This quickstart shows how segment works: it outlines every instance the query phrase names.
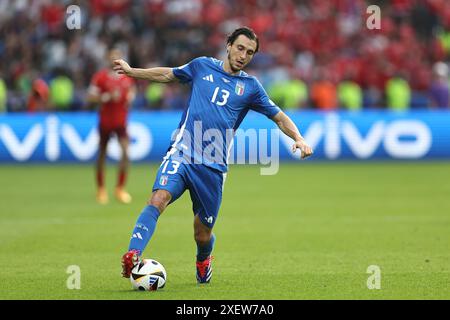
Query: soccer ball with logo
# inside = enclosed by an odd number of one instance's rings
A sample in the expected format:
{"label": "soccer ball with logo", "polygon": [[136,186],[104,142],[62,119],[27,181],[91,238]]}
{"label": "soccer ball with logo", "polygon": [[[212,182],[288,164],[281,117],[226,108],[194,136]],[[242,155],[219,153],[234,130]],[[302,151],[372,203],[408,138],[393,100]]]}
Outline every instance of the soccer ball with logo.
{"label": "soccer ball with logo", "polygon": [[167,274],[165,269],[162,264],[155,260],[151,259],[144,259],[132,269],[130,279],[132,285],[135,290],[148,291],[155,291],[164,287],[167,279]]}

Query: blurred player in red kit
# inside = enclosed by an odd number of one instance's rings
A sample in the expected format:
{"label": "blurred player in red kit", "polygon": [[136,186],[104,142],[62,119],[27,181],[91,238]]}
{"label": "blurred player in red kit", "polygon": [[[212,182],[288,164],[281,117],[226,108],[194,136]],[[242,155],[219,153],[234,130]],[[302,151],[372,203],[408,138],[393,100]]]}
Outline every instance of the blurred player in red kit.
{"label": "blurred player in red kit", "polygon": [[44,111],[48,110],[49,96],[49,89],[47,85],[44,80],[40,79],[35,79],[32,84],[32,87],[28,98],[27,105],[27,109],[29,112]]}
{"label": "blurred player in red kit", "polygon": [[119,75],[113,71],[113,61],[122,57],[122,52],[117,49],[111,49],[108,53],[109,68],[103,69],[94,74],[89,88],[88,101],[100,105],[99,114],[99,127],[98,125],[100,139],[99,146],[99,152],[96,167],[96,173],[97,191],[96,200],[101,204],[106,204],[108,201],[108,194],[105,187],[104,177],[107,147],[110,137],[114,134],[117,136],[121,150],[121,158],[119,164],[119,168],[117,184],[115,190],[115,197],[122,203],[131,203],[131,195],[124,189],[125,185],[129,163],[128,155],[127,151],[129,143],[129,139],[126,131],[128,110],[130,103],[134,99],[136,91],[133,79],[123,75]]}

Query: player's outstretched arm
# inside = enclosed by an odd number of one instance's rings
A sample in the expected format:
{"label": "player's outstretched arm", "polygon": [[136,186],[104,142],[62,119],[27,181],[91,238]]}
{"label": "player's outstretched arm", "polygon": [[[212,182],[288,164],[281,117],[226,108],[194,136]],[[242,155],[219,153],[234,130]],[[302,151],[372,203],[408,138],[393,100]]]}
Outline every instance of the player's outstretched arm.
{"label": "player's outstretched arm", "polygon": [[159,82],[164,83],[171,82],[177,80],[177,79],[173,73],[172,68],[164,67],[159,67],[144,69],[138,68],[134,68],[130,67],[126,61],[120,59],[113,61],[115,65],[113,69],[120,74],[124,74],[128,76],[133,78],[149,80],[153,82]]}
{"label": "player's outstretched arm", "polygon": [[303,159],[312,155],[313,151],[311,147],[307,144],[305,140],[300,133],[297,127],[291,119],[282,111],[281,111],[271,118],[277,125],[283,133],[284,133],[294,140],[294,143],[292,147],[292,151],[294,154],[296,150],[299,149],[301,150],[301,158]]}

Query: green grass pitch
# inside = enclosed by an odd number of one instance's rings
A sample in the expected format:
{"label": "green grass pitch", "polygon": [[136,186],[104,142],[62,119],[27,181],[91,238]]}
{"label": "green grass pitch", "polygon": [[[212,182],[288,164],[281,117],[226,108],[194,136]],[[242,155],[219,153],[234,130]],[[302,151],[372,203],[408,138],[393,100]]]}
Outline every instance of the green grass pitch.
{"label": "green grass pitch", "polygon": [[[132,290],[129,281],[120,277],[120,258],[127,248],[133,226],[150,193],[157,166],[140,164],[131,166],[128,187],[134,199],[131,205],[121,205],[112,198],[109,205],[101,206],[95,202],[94,174],[92,165],[26,166],[0,166],[0,299],[297,299],[450,299],[450,164],[441,162],[349,163],[317,163],[309,161],[281,165],[278,175],[261,176],[258,166],[232,166],[226,182],[223,202],[215,230],[217,237],[213,263],[214,271],[212,282],[206,286],[197,286],[195,278],[195,244],[193,238],[193,217],[188,193],[166,210],[159,220],[155,233],[143,257],[157,259],[165,266],[168,276],[166,287],[159,292],[138,292]],[[81,269],[81,289],[67,289],[67,268],[73,264]],[[368,290],[367,281],[371,275],[366,271],[370,265],[379,266],[381,272],[380,289]],[[111,195],[115,180],[116,167],[111,164],[108,168],[107,182]]]}

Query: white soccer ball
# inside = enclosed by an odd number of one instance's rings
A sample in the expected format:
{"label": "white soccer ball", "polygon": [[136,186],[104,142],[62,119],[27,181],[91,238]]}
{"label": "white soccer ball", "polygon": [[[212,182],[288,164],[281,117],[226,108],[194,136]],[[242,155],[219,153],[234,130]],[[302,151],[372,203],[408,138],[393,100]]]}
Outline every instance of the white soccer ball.
{"label": "white soccer ball", "polygon": [[155,260],[151,259],[144,259],[132,269],[130,279],[132,285],[135,290],[148,291],[153,291],[161,289],[165,286],[167,275],[166,271],[162,264]]}

